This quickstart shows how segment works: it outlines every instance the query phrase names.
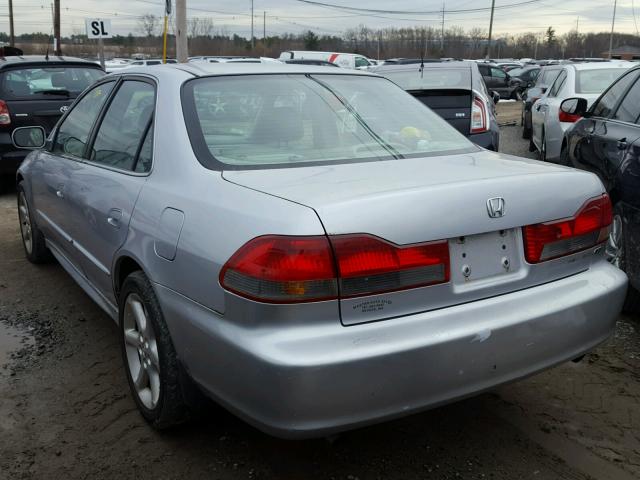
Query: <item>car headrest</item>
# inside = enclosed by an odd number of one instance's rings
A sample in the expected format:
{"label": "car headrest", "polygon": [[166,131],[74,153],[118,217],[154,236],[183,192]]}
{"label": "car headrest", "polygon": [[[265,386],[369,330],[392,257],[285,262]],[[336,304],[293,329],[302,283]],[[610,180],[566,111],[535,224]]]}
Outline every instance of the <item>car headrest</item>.
{"label": "car headrest", "polygon": [[7,80],[6,84],[6,88],[15,96],[25,96],[31,94],[31,89],[26,81],[12,80]]}
{"label": "car headrest", "polygon": [[68,81],[67,77],[65,73],[59,72],[61,73],[55,73],[51,75],[51,83],[53,87],[61,88],[65,88],[67,87]]}
{"label": "car headrest", "polygon": [[303,137],[304,131],[303,116],[297,108],[291,107],[273,107],[265,109],[257,120],[253,134],[254,140],[259,143],[288,142],[298,140]]}

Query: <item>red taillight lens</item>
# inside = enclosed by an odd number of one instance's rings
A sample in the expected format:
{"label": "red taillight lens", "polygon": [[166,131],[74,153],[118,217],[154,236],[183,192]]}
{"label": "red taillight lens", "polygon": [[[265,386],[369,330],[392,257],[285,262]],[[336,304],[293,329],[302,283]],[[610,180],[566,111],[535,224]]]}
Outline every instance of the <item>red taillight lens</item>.
{"label": "red taillight lens", "polygon": [[272,303],[296,303],[366,295],[449,282],[449,249],[446,241],[400,246],[370,235],[339,235],[327,238],[323,236],[304,237],[282,236],[263,236],[248,242],[235,253],[222,269],[219,283],[227,290],[251,299]]}
{"label": "red taillight lens", "polygon": [[572,114],[567,113],[561,110],[559,110],[559,121],[561,122],[574,123],[581,119],[582,118],[580,115]]}
{"label": "red taillight lens", "polygon": [[341,296],[348,297],[379,293],[447,282],[449,278],[449,249],[446,241],[424,243],[407,246],[399,246],[370,235],[341,235],[330,237],[337,261]]}
{"label": "red taillight lens", "polygon": [[290,303],[337,298],[337,282],[334,262],[328,240],[325,236],[299,237],[283,236],[264,236],[253,239],[238,250],[225,265],[220,274],[220,282],[223,287],[242,296],[257,300],[276,303]]}
{"label": "red taillight lens", "polygon": [[5,101],[1,100],[0,101],[0,125],[7,125],[11,124],[11,122],[10,113],[7,105]]}
{"label": "red taillight lens", "polygon": [[472,105],[471,120],[471,133],[479,133],[484,132],[488,130],[488,124],[486,107],[484,102],[479,98],[475,97]]}
{"label": "red taillight lens", "polygon": [[605,194],[587,202],[573,218],[552,222],[526,226],[523,230],[526,260],[530,263],[537,263],[566,255],[590,248],[606,240],[609,233],[609,227],[612,221],[612,208],[609,196]]}

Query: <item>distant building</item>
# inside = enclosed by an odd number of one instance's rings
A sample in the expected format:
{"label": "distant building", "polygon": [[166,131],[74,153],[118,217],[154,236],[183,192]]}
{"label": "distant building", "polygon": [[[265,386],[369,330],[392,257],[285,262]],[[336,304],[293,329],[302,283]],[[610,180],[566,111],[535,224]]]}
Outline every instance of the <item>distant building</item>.
{"label": "distant building", "polygon": [[[611,59],[628,60],[640,60],[640,47],[626,45],[621,46],[611,50]],[[609,50],[601,53],[602,58],[609,58]]]}

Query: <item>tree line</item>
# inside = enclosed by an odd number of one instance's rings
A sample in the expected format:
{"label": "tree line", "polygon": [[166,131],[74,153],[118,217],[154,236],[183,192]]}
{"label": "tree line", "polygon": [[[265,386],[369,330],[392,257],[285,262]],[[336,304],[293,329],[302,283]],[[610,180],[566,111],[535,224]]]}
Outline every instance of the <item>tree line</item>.
{"label": "tree line", "polygon": [[[254,38],[253,47],[250,39],[228,32],[224,27],[216,28],[211,18],[193,17],[188,21],[189,55],[243,55],[277,57],[284,50],[309,50],[340,51],[358,53],[373,58],[418,57],[431,58],[449,57],[456,58],[481,58],[487,53],[487,30],[477,27],[466,30],[458,26],[451,26],[444,29],[424,26],[401,28],[372,29],[364,25],[346,30],[342,35],[323,35],[310,31],[298,34],[269,35],[264,38]],[[558,36],[551,25],[542,33],[525,32],[498,36],[491,44],[491,56],[495,58],[553,58],[600,57],[609,47],[609,32],[581,33],[574,30]],[[118,35],[104,41],[108,56],[127,56],[138,53],[159,56],[162,51],[162,22],[160,17],[145,15],[139,22],[137,31],[126,36]],[[97,43],[79,33],[62,38],[63,53],[67,55],[92,56],[97,55]],[[42,53],[51,42],[51,36],[42,32],[18,35],[15,43],[27,53]],[[640,47],[640,41],[637,36],[628,34],[614,34],[614,46],[627,45]],[[173,25],[169,25],[169,56],[174,55]],[[0,41],[8,42],[8,35],[0,31]]]}

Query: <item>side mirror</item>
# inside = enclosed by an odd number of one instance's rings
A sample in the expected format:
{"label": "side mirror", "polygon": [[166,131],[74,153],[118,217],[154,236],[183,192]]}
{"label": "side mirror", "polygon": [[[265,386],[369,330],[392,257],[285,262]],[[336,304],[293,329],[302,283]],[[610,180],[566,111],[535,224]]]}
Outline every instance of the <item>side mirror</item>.
{"label": "side mirror", "polygon": [[500,99],[500,95],[498,92],[494,91],[492,91],[492,97],[494,104],[496,104],[498,103]]}
{"label": "side mirror", "polygon": [[584,116],[588,109],[588,104],[586,99],[577,97],[572,97],[574,98],[569,98],[563,101],[560,106],[560,110],[566,114],[576,116]]}
{"label": "side mirror", "polygon": [[39,126],[29,126],[25,127],[21,127],[17,128],[13,131],[11,136],[13,145],[18,148],[31,149],[37,149],[41,148],[45,145],[46,137],[44,129]]}

